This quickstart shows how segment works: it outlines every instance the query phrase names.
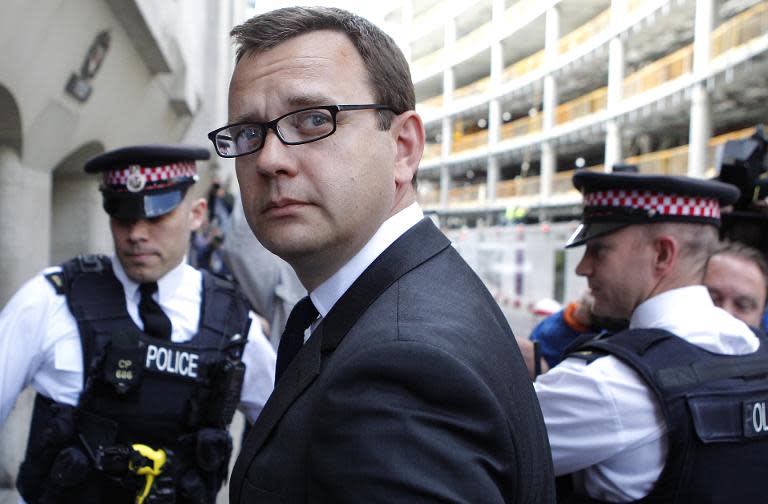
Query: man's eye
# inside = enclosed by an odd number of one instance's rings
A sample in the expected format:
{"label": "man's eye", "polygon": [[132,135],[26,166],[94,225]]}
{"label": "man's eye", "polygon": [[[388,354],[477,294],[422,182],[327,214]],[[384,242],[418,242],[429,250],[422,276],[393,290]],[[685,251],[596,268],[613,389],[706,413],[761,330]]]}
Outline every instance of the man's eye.
{"label": "man's eye", "polygon": [[325,111],[308,111],[308,112],[296,115],[294,123],[295,127],[299,129],[308,129],[308,130],[325,127],[331,122],[331,118]]}
{"label": "man's eye", "polygon": [[738,297],[734,303],[737,309],[742,312],[751,312],[757,310],[757,303],[753,299],[746,297]]}
{"label": "man's eye", "polygon": [[255,127],[251,126],[247,126],[242,129],[240,133],[240,137],[244,139],[249,140],[260,137],[261,133],[260,128]]}

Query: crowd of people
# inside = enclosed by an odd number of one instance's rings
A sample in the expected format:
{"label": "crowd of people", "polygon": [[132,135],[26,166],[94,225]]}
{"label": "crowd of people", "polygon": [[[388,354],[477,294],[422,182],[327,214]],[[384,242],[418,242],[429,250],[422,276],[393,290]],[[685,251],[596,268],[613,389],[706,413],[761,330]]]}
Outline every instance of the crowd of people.
{"label": "crowd of people", "polygon": [[208,134],[218,156],[234,158],[240,194],[232,199],[215,183],[206,201],[189,192],[208,150],[190,147],[146,145],[115,149],[87,161],[85,171],[97,175],[115,246],[114,256],[81,256],[47,269],[24,285],[0,313],[0,425],[24,386],[37,391],[27,452],[16,483],[26,503],[112,502],[213,503],[225,478],[232,445],[228,427],[236,407],[246,413],[250,426],[229,481],[230,502],[452,502],[481,503],[628,502],[715,503],[760,501],[768,443],[768,353],[760,326],[768,287],[765,258],[743,245],[719,242],[720,213],[739,197],[738,188],[718,181],[627,173],[578,172],[572,181],[583,197],[583,221],[565,247],[585,247],[575,272],[588,280],[589,292],[538,326],[531,338],[516,338],[487,288],[418,205],[415,177],[426,141],[407,61],[392,39],[370,21],[340,9],[289,7],[258,15],[232,30],[238,52],[229,91],[229,123]]}

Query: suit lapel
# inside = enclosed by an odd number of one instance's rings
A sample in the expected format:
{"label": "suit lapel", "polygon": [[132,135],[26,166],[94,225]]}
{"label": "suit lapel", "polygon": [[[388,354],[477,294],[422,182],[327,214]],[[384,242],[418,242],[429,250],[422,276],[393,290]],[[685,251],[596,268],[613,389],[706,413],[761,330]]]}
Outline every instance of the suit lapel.
{"label": "suit lapel", "polygon": [[322,355],[336,348],[347,333],[373,301],[386,289],[406,273],[450,246],[450,242],[434,225],[431,220],[425,218],[405,233],[381,254],[361,275],[343,295],[322,321],[288,367],[267,402],[245,441],[232,474],[231,483],[233,490],[239,494],[240,486],[251,461],[278,422],[290,406],[314,380],[320,372]]}
{"label": "suit lapel", "polygon": [[430,219],[425,218],[406,232],[380,255],[359,277],[332,308],[324,320],[325,334],[322,343],[322,351],[326,352],[336,348],[343,338],[364,312],[379,295],[405,274],[448,247],[450,242],[435,226]]}

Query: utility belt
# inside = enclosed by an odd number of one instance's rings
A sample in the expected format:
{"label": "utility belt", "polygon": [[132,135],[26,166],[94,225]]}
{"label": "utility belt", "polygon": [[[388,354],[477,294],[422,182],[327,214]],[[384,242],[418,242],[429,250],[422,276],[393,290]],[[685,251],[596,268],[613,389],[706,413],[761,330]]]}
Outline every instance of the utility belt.
{"label": "utility belt", "polygon": [[[99,503],[104,502],[146,504],[212,504],[225,474],[232,449],[232,441],[227,430],[219,428],[203,428],[195,432],[182,435],[172,447],[158,446],[136,442],[106,446],[94,443],[79,427],[83,424],[90,425],[99,419],[72,406],[56,403],[38,394],[35,403],[35,411],[27,456],[22,465],[17,483],[20,493],[29,504]],[[83,414],[89,417],[87,423],[82,421]]]}

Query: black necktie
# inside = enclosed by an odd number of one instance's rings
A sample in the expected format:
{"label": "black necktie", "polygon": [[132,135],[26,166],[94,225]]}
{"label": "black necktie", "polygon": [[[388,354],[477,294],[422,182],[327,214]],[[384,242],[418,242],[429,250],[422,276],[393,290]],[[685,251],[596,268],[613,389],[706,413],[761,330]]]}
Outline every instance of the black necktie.
{"label": "black necktie", "polygon": [[151,297],[159,289],[156,282],[140,284],[139,289],[141,296],[139,304],[139,314],[144,326],[144,332],[150,335],[160,339],[170,340],[172,327],[169,319],[162,310],[158,303]]}
{"label": "black necktie", "polygon": [[304,332],[317,317],[319,313],[308,296],[300,300],[294,307],[291,312],[287,321],[285,329],[281,337],[277,353],[276,372],[275,381],[277,381],[301,348],[304,342]]}

